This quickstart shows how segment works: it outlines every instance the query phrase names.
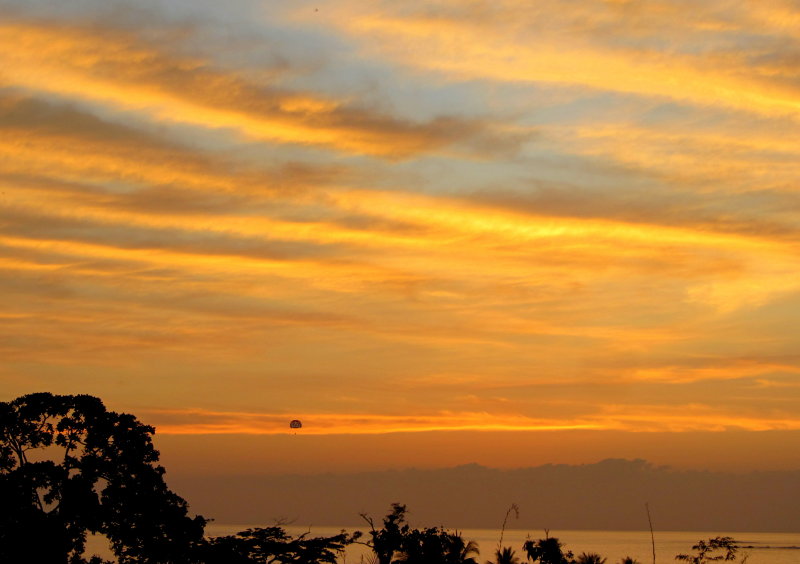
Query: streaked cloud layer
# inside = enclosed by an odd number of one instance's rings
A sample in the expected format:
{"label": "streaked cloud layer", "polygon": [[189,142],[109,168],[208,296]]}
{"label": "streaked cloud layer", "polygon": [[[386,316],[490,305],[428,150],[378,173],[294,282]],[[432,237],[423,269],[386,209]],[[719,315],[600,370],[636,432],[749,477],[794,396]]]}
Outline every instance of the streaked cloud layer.
{"label": "streaked cloud layer", "polygon": [[149,415],[163,434],[283,433],[286,419],[303,416],[309,434],[586,429],[630,432],[795,431],[800,427],[800,361],[796,323],[800,309],[800,87],[796,74],[800,40],[800,6],[790,1],[755,3],[660,1],[339,2],[239,2],[229,8],[198,2],[87,2],[71,5],[0,1],[0,380],[6,397],[37,390],[97,393],[115,408]]}

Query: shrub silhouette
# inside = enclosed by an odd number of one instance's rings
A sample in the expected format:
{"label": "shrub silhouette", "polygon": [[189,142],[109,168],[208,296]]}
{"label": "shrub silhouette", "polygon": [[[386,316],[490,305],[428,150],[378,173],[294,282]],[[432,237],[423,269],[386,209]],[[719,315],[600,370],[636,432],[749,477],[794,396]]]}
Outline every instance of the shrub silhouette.
{"label": "shrub silhouette", "polygon": [[498,548],[495,552],[495,560],[487,562],[487,564],[519,564],[520,560],[516,555],[516,552],[510,547],[504,547],[502,548]]}
{"label": "shrub silhouette", "polygon": [[451,532],[438,527],[419,529],[412,529],[405,520],[406,506],[394,503],[391,510],[383,519],[383,528],[377,530],[371,517],[361,513],[362,518],[370,525],[370,540],[364,543],[372,549],[378,564],[478,564],[475,558],[479,553],[477,544],[472,541],[465,541],[458,532]]}
{"label": "shrub silhouette", "polygon": [[393,562],[407,564],[479,564],[472,556],[478,554],[477,544],[472,541],[465,542],[459,534],[446,531],[439,528],[410,529],[403,539],[400,555]]}
{"label": "shrub silhouette", "polygon": [[573,554],[570,550],[565,553],[562,551],[563,545],[554,537],[552,538],[548,537],[536,541],[528,540],[524,543],[523,548],[527,554],[527,558],[533,562],[538,562],[541,564],[573,564]]}
{"label": "shrub silhouette", "polygon": [[575,561],[576,564],[605,564],[607,559],[599,554],[597,553],[588,553],[584,552],[579,555]]}
{"label": "shrub silhouette", "polygon": [[232,535],[214,538],[209,540],[201,552],[200,559],[203,564],[245,564],[260,563],[303,564],[335,564],[339,556],[347,545],[353,542],[361,533],[349,535],[343,531],[338,535],[330,537],[307,537],[308,533],[293,538],[280,526],[249,529]]}
{"label": "shrub silhouette", "polygon": [[676,555],[676,560],[688,561],[692,564],[705,564],[709,562],[722,561],[735,561],[738,550],[735,540],[731,537],[727,536],[711,537],[708,541],[701,540],[691,548],[697,553],[693,555],[683,554]]}

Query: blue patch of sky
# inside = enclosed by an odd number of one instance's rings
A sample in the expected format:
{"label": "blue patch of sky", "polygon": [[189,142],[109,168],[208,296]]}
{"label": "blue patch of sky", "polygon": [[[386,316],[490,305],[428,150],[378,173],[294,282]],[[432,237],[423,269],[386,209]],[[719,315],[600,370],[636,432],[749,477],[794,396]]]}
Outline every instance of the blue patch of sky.
{"label": "blue patch of sky", "polygon": [[[537,188],[568,185],[589,192],[652,190],[665,187],[659,180],[640,172],[623,169],[599,158],[567,154],[545,147],[529,147],[524,155],[502,160],[475,160],[438,156],[428,156],[408,161],[391,164],[391,174],[412,183],[415,191],[433,194],[458,196],[479,191],[499,189],[508,192],[528,192]],[[408,189],[409,186],[398,185],[397,189]]]}

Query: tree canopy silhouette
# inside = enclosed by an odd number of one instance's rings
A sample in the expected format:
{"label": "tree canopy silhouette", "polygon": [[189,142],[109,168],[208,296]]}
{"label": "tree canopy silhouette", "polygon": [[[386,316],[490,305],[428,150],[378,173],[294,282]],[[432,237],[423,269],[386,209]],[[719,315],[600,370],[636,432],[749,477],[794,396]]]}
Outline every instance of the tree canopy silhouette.
{"label": "tree canopy silhouette", "polygon": [[575,563],[578,564],[605,564],[608,559],[597,553],[589,552],[590,553],[584,552],[576,558]]}
{"label": "tree canopy silhouette", "polygon": [[409,531],[409,527],[405,520],[406,506],[394,502],[391,512],[384,517],[382,528],[376,529],[372,518],[364,514],[360,515],[370,526],[370,532],[371,540],[368,544],[375,554],[378,564],[391,564],[395,554],[402,552],[403,540]]}
{"label": "tree canopy silhouette", "polygon": [[735,539],[729,536],[717,536],[706,541],[701,540],[691,548],[696,551],[694,555],[684,554],[680,554],[676,555],[675,559],[689,562],[692,564],[706,564],[710,562],[721,561],[734,561],[739,548]]}
{"label": "tree canopy silhouette", "polygon": [[516,555],[516,551],[512,548],[506,546],[502,548],[498,547],[495,552],[495,561],[487,561],[487,564],[520,564],[520,559]]}
{"label": "tree canopy silhouette", "polygon": [[281,526],[249,529],[233,535],[218,537],[210,540],[203,551],[202,563],[208,564],[335,564],[345,547],[359,537],[360,533],[349,535],[343,531],[339,534],[331,537],[308,537],[307,533],[292,538]]}
{"label": "tree canopy silhouette", "polygon": [[523,548],[527,554],[527,558],[533,562],[538,562],[541,564],[573,564],[573,555],[572,551],[563,552],[563,545],[559,542],[558,538],[552,537],[547,537],[544,539],[539,539],[535,541],[529,539],[524,543]]}
{"label": "tree canopy silhouette", "polygon": [[437,527],[432,527],[421,529],[411,528],[405,520],[406,506],[395,503],[389,513],[384,517],[382,529],[376,529],[373,519],[365,514],[360,515],[370,526],[371,540],[366,543],[373,551],[377,564],[478,564],[475,557],[479,554],[478,545],[472,541],[465,541],[458,532],[453,532]]}
{"label": "tree canopy silhouette", "polygon": [[187,502],[168,489],[163,477],[165,469],[157,464],[159,455],[150,440],[155,428],[140,423],[133,415],[109,412],[98,398],[86,395],[59,395],[37,393],[0,403],[0,530],[0,562],[60,563],[77,564],[87,562],[84,555],[87,532],[105,534],[120,564],[137,563],[190,564],[194,550],[202,540],[206,521],[202,516],[189,517]]}

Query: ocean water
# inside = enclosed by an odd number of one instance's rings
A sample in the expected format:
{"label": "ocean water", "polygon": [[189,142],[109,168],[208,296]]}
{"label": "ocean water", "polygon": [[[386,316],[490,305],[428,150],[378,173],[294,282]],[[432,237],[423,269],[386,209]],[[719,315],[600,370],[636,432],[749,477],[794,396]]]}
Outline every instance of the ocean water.
{"label": "ocean water", "polygon": [[[675,556],[680,553],[693,554],[691,548],[698,540],[721,536],[732,536],[741,546],[739,557],[747,555],[747,564],[800,564],[800,533],[731,533],[723,531],[706,532],[684,531],[655,531],[656,564],[676,563]],[[613,531],[549,530],[549,536],[556,537],[577,556],[583,552],[596,552],[607,558],[607,564],[616,564],[625,556],[633,557],[643,564],[653,564],[653,551],[649,531]],[[492,558],[499,541],[500,531],[492,529],[465,529],[458,532],[467,540],[475,541],[479,544],[480,554],[479,562],[485,562]],[[507,529],[504,534],[503,544],[515,549],[522,563],[526,562],[521,546],[530,535],[534,539],[542,538],[545,531],[530,531]],[[369,548],[359,545],[351,545],[339,560],[341,564],[367,564],[371,561]],[[264,525],[230,525],[211,523],[205,529],[209,536],[229,535],[250,528]],[[287,526],[285,530],[294,535],[311,531],[309,536],[328,536],[338,534],[342,528],[330,527],[316,527],[308,528]],[[89,537],[87,545],[87,554],[95,553],[110,558],[111,554],[103,538]],[[348,531],[361,530],[366,534],[364,528],[342,527]]]}

